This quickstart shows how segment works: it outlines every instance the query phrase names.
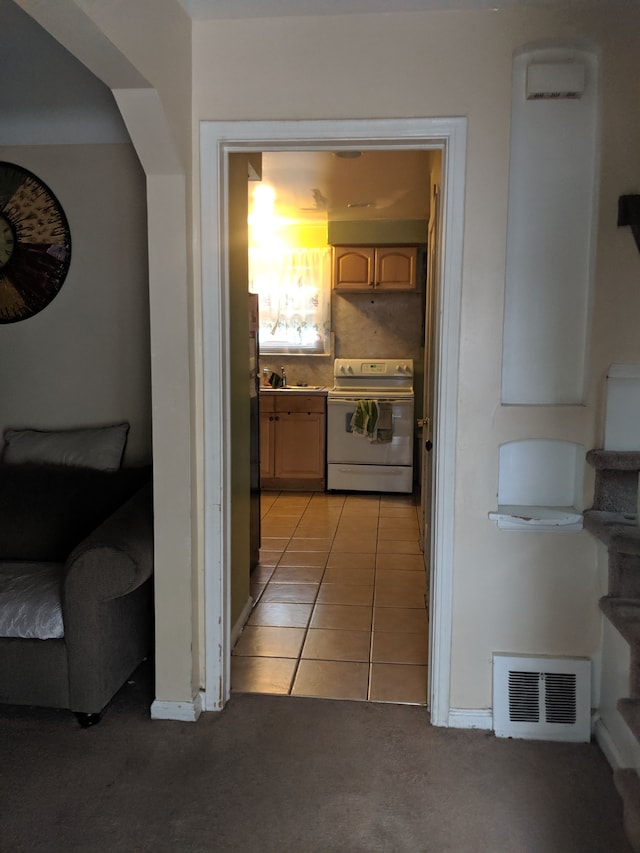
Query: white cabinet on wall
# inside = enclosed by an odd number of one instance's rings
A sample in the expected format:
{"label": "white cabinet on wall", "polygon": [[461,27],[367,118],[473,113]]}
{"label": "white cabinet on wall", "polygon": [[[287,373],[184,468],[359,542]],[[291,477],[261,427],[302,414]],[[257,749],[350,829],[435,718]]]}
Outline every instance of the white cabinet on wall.
{"label": "white cabinet on wall", "polygon": [[333,246],[333,290],[354,292],[371,291],[415,291],[417,287],[418,246]]}
{"label": "white cabinet on wall", "polygon": [[521,53],[514,58],[513,71],[503,359],[502,372],[502,402],[509,404],[581,404],[584,400],[594,266],[594,237],[596,222],[596,195],[598,164],[598,65],[596,56],[581,49],[541,49]]}

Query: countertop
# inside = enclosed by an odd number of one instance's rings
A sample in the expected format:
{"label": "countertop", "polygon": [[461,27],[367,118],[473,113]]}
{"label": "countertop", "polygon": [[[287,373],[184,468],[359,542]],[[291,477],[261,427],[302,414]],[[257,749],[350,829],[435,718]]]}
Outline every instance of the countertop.
{"label": "countertop", "polygon": [[329,389],[325,386],[316,386],[312,385],[308,386],[298,386],[294,385],[283,388],[260,387],[260,393],[270,395],[276,394],[285,395],[313,395],[326,396]]}

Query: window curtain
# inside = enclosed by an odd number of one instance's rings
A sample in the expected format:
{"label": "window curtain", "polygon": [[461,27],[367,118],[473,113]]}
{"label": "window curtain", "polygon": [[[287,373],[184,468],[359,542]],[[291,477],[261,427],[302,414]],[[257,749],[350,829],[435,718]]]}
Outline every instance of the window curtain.
{"label": "window curtain", "polygon": [[249,250],[249,291],[259,295],[259,342],[261,350],[267,352],[322,354],[329,351],[331,274],[329,248],[297,248],[275,249],[253,248]]}

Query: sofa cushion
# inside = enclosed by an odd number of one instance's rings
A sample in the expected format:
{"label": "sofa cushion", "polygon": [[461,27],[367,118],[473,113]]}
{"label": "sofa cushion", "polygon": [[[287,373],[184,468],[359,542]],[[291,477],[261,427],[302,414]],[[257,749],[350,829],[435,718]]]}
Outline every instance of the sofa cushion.
{"label": "sofa cushion", "polygon": [[104,470],[116,470],[120,468],[129,430],[129,423],[122,423],[100,427],[59,430],[17,429],[7,428],[4,433],[5,444],[3,454],[3,462],[12,464],[37,463],[86,467]]}
{"label": "sofa cushion", "polygon": [[150,479],[151,468],[125,468],[112,472],[62,466],[32,465],[2,465],[0,467],[0,560],[31,560],[64,561],[73,548],[146,482]]}
{"label": "sofa cushion", "polygon": [[64,634],[61,599],[61,581],[63,569],[63,563],[25,562],[6,562],[0,565],[0,637],[13,637],[44,640],[62,638]]}

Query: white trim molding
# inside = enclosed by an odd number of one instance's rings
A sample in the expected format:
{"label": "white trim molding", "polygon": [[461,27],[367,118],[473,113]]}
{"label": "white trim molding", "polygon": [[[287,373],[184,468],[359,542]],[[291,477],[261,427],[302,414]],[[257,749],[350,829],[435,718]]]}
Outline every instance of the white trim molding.
{"label": "white trim molding", "polygon": [[205,710],[221,710],[229,696],[231,640],[230,611],[230,509],[231,505],[229,421],[229,353],[228,317],[229,283],[227,254],[228,236],[228,155],[237,152],[356,149],[361,150],[440,150],[443,156],[442,193],[442,246],[439,291],[437,296],[436,363],[437,410],[434,449],[433,581],[430,605],[433,628],[430,657],[430,704],[432,725],[448,726],[451,665],[453,565],[458,378],[467,130],[466,117],[387,119],[293,121],[201,121],[200,142],[204,405],[205,569]]}
{"label": "white trim molding", "polygon": [[606,758],[613,771],[628,766],[623,760],[617,744],[616,743],[604,721],[601,717],[597,716],[593,724],[593,731],[595,739]]}
{"label": "white trim molding", "polygon": [[150,711],[151,719],[160,720],[172,720],[184,722],[196,722],[203,710],[202,695],[198,693],[191,702],[183,701],[156,700],[152,703]]}
{"label": "white trim molding", "polygon": [[449,712],[448,721],[449,728],[468,729],[477,729],[489,731],[493,729],[493,714],[491,709],[483,709],[479,710],[469,709],[459,709],[451,708]]}
{"label": "white trim molding", "polygon": [[231,648],[233,648],[241,633],[252,611],[254,602],[252,598],[249,597],[240,615],[231,630],[230,641]]}

